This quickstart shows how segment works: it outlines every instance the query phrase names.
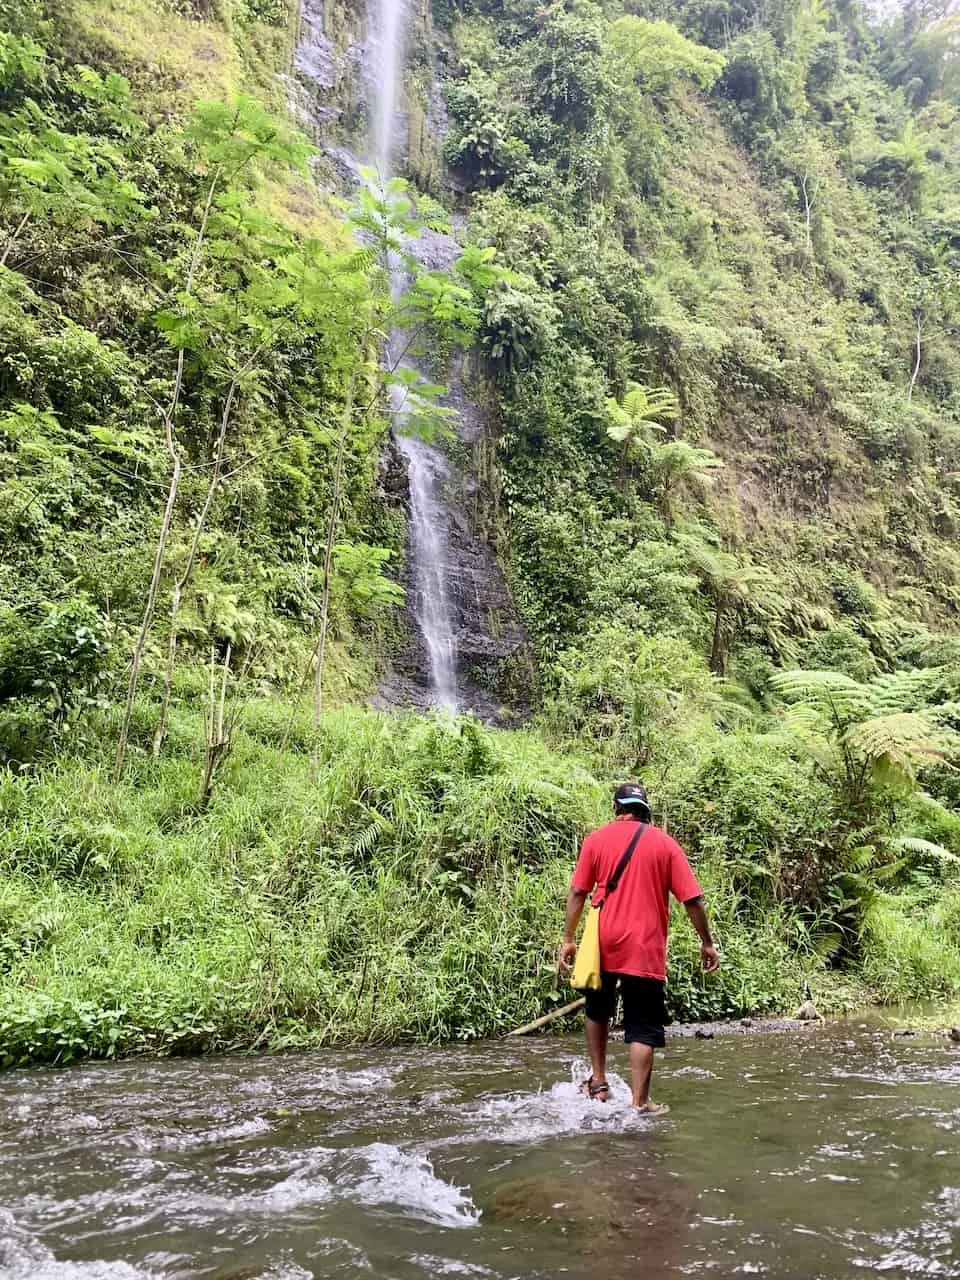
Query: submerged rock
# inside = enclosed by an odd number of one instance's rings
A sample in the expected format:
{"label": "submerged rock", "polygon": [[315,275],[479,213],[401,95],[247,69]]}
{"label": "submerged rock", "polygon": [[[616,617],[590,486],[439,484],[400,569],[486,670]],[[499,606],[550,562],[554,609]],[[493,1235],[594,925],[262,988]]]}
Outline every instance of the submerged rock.
{"label": "submerged rock", "polygon": [[632,1280],[641,1275],[660,1275],[681,1251],[696,1206],[696,1193],[688,1183],[639,1168],[627,1169],[613,1162],[605,1166],[595,1163],[563,1173],[519,1179],[499,1186],[484,1213],[487,1220],[515,1229],[521,1225],[564,1234],[576,1248],[588,1240],[594,1265],[592,1273],[608,1280]]}

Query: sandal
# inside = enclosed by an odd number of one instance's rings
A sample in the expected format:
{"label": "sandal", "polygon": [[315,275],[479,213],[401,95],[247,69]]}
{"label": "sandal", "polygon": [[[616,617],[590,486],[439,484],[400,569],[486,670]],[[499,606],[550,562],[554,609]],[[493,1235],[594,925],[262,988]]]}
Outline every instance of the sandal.
{"label": "sandal", "polygon": [[609,1101],[609,1086],[607,1082],[599,1083],[595,1083],[592,1074],[580,1087],[580,1092],[584,1096],[594,1100],[605,1102]]}

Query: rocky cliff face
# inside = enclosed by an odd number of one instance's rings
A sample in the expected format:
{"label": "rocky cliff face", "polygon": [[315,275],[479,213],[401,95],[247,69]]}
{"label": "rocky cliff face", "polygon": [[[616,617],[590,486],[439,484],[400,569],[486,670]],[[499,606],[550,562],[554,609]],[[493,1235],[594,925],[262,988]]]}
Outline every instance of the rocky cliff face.
{"label": "rocky cliff face", "polygon": [[[453,438],[440,446],[440,455],[431,461],[435,483],[430,515],[445,553],[443,568],[454,639],[458,707],[492,720],[507,721],[521,713],[531,698],[534,678],[532,651],[498,560],[494,498],[496,488],[493,396],[476,355],[455,356],[442,378],[449,390],[441,403],[455,410]],[[343,6],[342,0],[302,0],[294,95],[296,109],[317,140],[339,182],[356,181],[360,157],[365,154],[376,78],[372,69],[378,40],[374,14]],[[427,646],[418,618],[422,613],[424,582],[416,563],[417,547],[408,539],[403,576],[408,601],[400,627],[402,638],[377,698],[379,703],[427,706],[437,699],[430,680]],[[442,102],[436,92],[428,91],[423,101],[406,88],[397,118],[402,124],[397,167],[414,178],[435,167],[442,140],[435,132],[443,128]],[[381,491],[385,502],[402,503],[410,513],[411,493],[403,451],[392,437],[381,461]],[[426,230],[412,248],[417,259],[429,269],[447,269],[459,253],[457,238]],[[407,50],[422,66],[425,56],[433,62],[428,15],[408,14]]]}

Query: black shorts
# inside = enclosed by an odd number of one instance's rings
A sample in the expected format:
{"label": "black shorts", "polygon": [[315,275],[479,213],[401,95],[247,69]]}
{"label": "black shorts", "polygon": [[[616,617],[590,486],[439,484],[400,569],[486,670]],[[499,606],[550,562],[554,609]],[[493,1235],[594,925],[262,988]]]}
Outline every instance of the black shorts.
{"label": "black shorts", "polygon": [[603,972],[601,989],[586,991],[586,1017],[595,1022],[608,1022],[614,1015],[618,988],[623,1004],[624,1039],[626,1043],[639,1043],[662,1049],[665,1043],[664,1027],[668,1020],[665,1005],[665,982],[651,978]]}

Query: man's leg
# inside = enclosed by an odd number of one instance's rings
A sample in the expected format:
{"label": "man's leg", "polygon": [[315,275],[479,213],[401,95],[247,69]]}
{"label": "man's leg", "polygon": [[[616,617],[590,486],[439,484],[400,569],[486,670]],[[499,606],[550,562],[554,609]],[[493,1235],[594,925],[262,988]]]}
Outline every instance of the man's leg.
{"label": "man's leg", "polygon": [[652,1074],[654,1051],[653,1047],[645,1043],[633,1042],[629,1047],[632,1082],[632,1102],[635,1107],[645,1107],[649,1102],[650,1085]]}
{"label": "man's leg", "polygon": [[633,1105],[652,1114],[667,1111],[667,1107],[658,1105],[650,1101],[650,1087],[655,1049],[665,1045],[664,1026],[666,1019],[663,982],[643,977],[626,976],[621,979],[621,993],[623,998],[625,1039],[629,1047],[632,1081],[632,1097]]}
{"label": "man's leg", "polygon": [[586,1036],[588,1051],[591,1063],[592,1081],[595,1086],[606,1082],[606,1057],[609,1028],[609,1020],[595,1021],[588,1016],[586,1020]]}
{"label": "man's leg", "polygon": [[[602,1086],[606,1086],[606,1056],[609,1028],[616,1001],[617,979],[616,975],[602,974],[602,989],[586,991],[586,1036],[588,1052],[591,1062],[591,1078],[582,1088],[589,1097],[591,1088],[596,1092]],[[599,1095],[601,1101],[606,1101],[609,1095],[608,1091],[601,1091]]]}

